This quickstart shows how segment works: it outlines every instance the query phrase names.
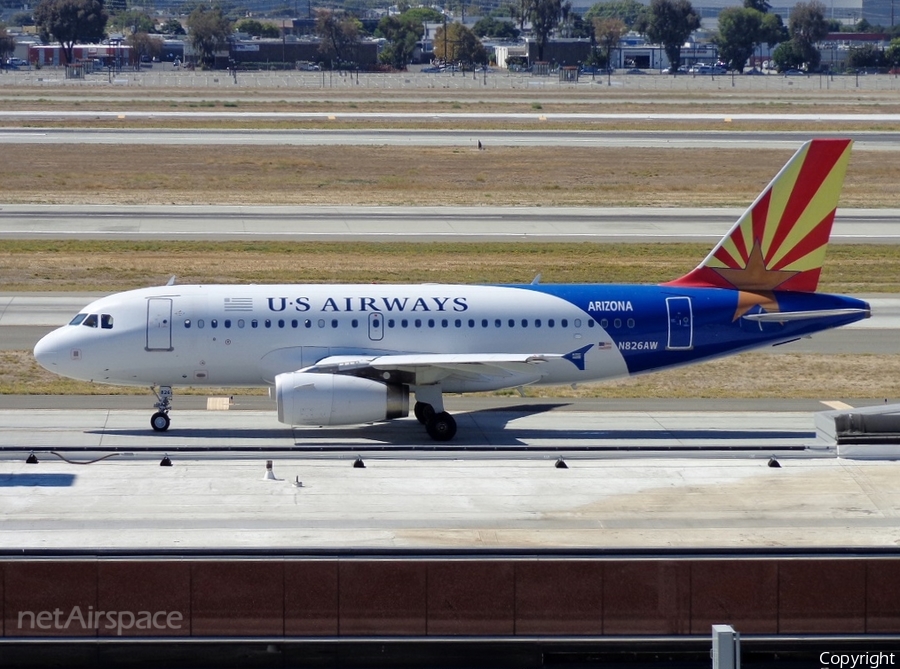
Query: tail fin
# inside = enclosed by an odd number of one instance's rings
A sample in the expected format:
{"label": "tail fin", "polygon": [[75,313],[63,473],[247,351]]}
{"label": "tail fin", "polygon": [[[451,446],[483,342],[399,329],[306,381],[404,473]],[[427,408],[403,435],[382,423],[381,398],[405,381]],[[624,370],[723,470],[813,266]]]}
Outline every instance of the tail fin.
{"label": "tail fin", "polygon": [[663,285],[698,287],[718,287],[750,291],[786,290],[812,292],[816,290],[849,158],[852,141],[845,139],[815,139],[807,142],[800,148],[700,265],[685,276]]}

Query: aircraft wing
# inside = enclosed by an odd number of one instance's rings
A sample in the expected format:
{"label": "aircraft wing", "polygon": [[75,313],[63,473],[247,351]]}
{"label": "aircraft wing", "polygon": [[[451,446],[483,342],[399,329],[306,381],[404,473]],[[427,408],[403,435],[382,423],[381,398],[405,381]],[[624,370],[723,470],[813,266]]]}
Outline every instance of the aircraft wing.
{"label": "aircraft wing", "polygon": [[382,372],[403,374],[409,378],[408,382],[416,384],[431,383],[451,377],[464,379],[516,377],[527,376],[537,379],[543,375],[537,367],[548,360],[566,358],[567,354],[516,354],[492,353],[447,354],[414,353],[377,356],[330,356],[300,371],[312,373],[328,373],[364,376],[372,376]]}

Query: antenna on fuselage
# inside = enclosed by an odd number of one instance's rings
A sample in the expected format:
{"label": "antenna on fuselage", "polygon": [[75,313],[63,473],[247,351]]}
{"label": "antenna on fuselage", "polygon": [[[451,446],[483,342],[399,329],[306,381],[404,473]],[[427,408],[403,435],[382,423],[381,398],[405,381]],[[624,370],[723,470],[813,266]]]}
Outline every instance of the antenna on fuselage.
{"label": "antenna on fuselage", "polygon": [[541,278],[542,274],[538,273],[534,278],[531,283],[531,285],[536,285],[540,283]]}
{"label": "antenna on fuselage", "polygon": [[176,275],[172,275],[168,281],[167,280],[166,286],[171,286],[175,285],[176,277]]}

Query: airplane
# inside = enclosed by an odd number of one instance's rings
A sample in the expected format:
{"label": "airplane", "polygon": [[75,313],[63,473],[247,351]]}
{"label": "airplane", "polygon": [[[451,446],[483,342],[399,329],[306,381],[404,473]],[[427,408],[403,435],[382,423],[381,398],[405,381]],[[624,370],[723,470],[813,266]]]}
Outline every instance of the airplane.
{"label": "airplane", "polygon": [[870,317],[870,306],[860,299],[816,292],[852,144],[848,139],[814,139],[803,144],[706,258],[687,275],[659,285],[575,284],[470,285],[174,285],[131,290],[101,298],[86,306],[70,323],[49,333],[36,344],[33,355],[42,367],[66,377],[105,384],[147,386],[157,397],[150,427],[159,433],[169,429],[173,386],[268,386],[275,401],[278,420],[285,424],[315,426],[361,424],[406,417],[414,396],[413,413],[434,441],[448,441],[456,435],[456,420],[444,409],[443,394],[498,390],[531,385],[574,384],[623,377],[686,365],[766,346],[777,345]]}

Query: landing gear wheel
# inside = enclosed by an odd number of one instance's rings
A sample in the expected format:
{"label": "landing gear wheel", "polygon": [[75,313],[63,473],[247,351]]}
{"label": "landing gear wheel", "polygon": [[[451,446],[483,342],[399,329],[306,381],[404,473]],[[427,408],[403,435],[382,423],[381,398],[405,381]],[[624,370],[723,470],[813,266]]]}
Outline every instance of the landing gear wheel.
{"label": "landing gear wheel", "polygon": [[449,441],[455,436],[457,429],[455,420],[448,412],[442,412],[434,415],[426,424],[427,433],[436,441]]}
{"label": "landing gear wheel", "polygon": [[162,412],[158,412],[151,415],[150,423],[153,430],[157,432],[163,432],[167,431],[170,425],[170,420],[167,414]]}
{"label": "landing gear wheel", "polygon": [[434,417],[435,411],[432,405],[424,402],[416,402],[414,406],[414,415],[421,424],[427,425],[430,419]]}

